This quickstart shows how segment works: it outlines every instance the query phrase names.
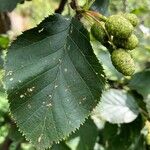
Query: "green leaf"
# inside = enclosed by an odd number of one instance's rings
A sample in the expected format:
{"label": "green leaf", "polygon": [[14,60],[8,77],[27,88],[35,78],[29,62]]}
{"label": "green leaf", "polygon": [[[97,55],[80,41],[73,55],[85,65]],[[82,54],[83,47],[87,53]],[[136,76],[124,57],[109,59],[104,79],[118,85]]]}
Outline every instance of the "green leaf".
{"label": "green leaf", "polygon": [[102,117],[104,119],[109,122],[114,123],[127,123],[131,122],[136,119],[137,115],[138,117],[139,111],[138,106],[134,99],[130,94],[125,92],[126,91],[114,89],[110,89],[104,93],[103,94],[101,101],[101,102],[97,108],[98,109],[99,109],[100,114]]}
{"label": "green leaf", "polygon": [[80,127],[80,129],[69,137],[69,142],[71,143],[77,139],[78,137],[79,139],[79,140],[76,146],[72,145],[68,143],[68,144],[72,146],[70,146],[72,150],[90,150],[94,149],[94,148],[96,141],[96,140],[98,136],[98,130],[92,119],[88,119],[84,124],[84,125]]}
{"label": "green leaf", "polygon": [[0,0],[0,12],[9,11],[11,11],[16,7],[17,3],[23,2],[25,0]]}
{"label": "green leaf", "polygon": [[147,97],[150,93],[150,70],[146,70],[135,74],[132,78],[129,84],[129,87],[134,90],[135,90],[140,94],[145,97]]}
{"label": "green leaf", "polygon": [[102,14],[106,14],[106,13],[108,9],[109,4],[109,0],[95,0],[95,1],[91,7],[92,10],[100,12]]}
{"label": "green leaf", "polygon": [[92,50],[88,36],[88,32],[78,20],[65,18],[59,15],[53,15],[43,21],[38,27],[23,33],[12,45],[8,50],[7,59],[5,66],[6,74],[5,83],[8,95],[8,99],[10,103],[10,110],[18,125],[21,130],[25,135],[27,139],[31,141],[37,148],[41,150],[50,146],[53,142],[57,142],[67,137],[72,132],[79,128],[99,101],[104,85],[104,75],[103,70]]}

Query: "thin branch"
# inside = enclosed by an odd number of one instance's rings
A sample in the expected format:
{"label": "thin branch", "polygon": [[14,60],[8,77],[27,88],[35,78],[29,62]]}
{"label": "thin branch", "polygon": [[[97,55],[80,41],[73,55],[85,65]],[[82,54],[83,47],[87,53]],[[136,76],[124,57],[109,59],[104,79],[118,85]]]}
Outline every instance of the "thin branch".
{"label": "thin branch", "polygon": [[123,4],[123,12],[126,12],[127,10],[127,0],[122,0]]}
{"label": "thin branch", "polygon": [[76,11],[78,11],[79,7],[77,1],[78,0],[72,0],[70,4],[71,8]]}
{"label": "thin branch", "polygon": [[70,4],[71,7],[74,11],[75,9],[76,14],[75,19],[76,17],[79,21],[82,17],[82,15],[81,10],[78,4],[77,0],[72,0]]}
{"label": "thin branch", "polygon": [[61,0],[61,1],[58,8],[55,10],[55,13],[57,13],[61,14],[62,13],[67,2],[67,0]]}
{"label": "thin branch", "polygon": [[7,12],[0,12],[0,34],[4,34],[3,33],[5,34],[9,29],[10,31],[11,25],[10,19]]}

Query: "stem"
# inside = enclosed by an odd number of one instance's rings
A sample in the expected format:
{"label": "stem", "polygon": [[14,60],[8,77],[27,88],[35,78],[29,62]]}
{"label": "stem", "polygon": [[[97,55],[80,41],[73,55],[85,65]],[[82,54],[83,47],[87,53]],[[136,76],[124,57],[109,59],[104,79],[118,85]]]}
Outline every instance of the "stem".
{"label": "stem", "polygon": [[123,4],[123,12],[126,12],[127,6],[127,0],[122,0]]}
{"label": "stem", "polygon": [[55,13],[60,13],[61,14],[62,13],[67,2],[67,0],[61,0],[61,1],[58,8],[55,10]]}
{"label": "stem", "polygon": [[71,7],[74,11],[75,9],[76,15],[75,17],[79,20],[82,18],[82,13],[80,12],[84,11],[79,7],[77,0],[72,0],[70,4]]}
{"label": "stem", "polygon": [[85,12],[103,21],[104,22],[106,22],[107,18],[101,14],[97,12],[93,11],[87,11]]}
{"label": "stem", "polygon": [[70,4],[71,8],[77,12],[78,10],[79,12],[79,6],[77,2],[77,0],[72,0]]}

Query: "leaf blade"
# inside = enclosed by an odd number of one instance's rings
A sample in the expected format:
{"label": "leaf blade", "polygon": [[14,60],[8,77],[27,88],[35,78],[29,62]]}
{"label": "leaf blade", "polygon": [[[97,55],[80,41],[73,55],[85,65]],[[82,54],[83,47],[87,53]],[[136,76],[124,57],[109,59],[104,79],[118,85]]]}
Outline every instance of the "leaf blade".
{"label": "leaf blade", "polygon": [[80,127],[80,124],[83,123],[89,114],[98,102],[105,82],[103,70],[92,50],[89,40],[87,30],[84,29],[81,23],[73,19],[69,20],[58,15],[53,15],[42,22],[38,27],[28,31],[21,35],[16,42],[14,42],[8,51],[7,60],[5,65],[6,73],[6,86],[11,112],[21,130],[32,143],[39,149],[48,148],[53,142],[57,142],[68,136],[73,131]]}

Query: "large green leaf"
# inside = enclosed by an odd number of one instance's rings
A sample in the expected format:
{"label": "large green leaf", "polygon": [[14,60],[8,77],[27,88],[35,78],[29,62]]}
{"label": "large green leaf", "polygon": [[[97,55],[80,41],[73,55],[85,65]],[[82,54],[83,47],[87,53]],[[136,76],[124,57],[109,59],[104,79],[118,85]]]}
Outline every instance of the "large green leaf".
{"label": "large green leaf", "polygon": [[[98,130],[92,119],[89,118],[85,123],[84,125],[80,127],[80,129],[69,137],[69,142],[68,142],[70,147],[71,147],[72,150],[90,150],[94,149],[95,144],[98,136]],[[69,144],[75,142],[78,137],[79,139],[76,145],[74,147],[74,144]]]}
{"label": "large green leaf", "polygon": [[25,1],[23,0],[0,0],[0,12],[6,11],[10,11],[14,9],[18,2],[19,3]]}
{"label": "large green leaf", "polygon": [[53,15],[43,21],[38,27],[23,33],[12,45],[8,50],[7,61],[5,65],[6,75],[6,87],[10,104],[10,110],[19,127],[23,132],[28,140],[30,140],[37,148],[41,150],[50,146],[53,142],[57,142],[66,137],[73,131],[80,127],[80,124],[84,122],[87,117],[99,101],[104,84],[104,77],[103,70],[92,50],[89,40],[88,33],[78,20],[65,18],[59,15]]}
{"label": "large green leaf", "polygon": [[127,123],[132,121],[138,116],[139,112],[138,106],[134,99],[130,94],[125,92],[121,90],[114,89],[110,89],[104,93],[102,97],[101,102],[97,108],[98,109],[101,116],[103,118],[108,121],[112,123]]}

